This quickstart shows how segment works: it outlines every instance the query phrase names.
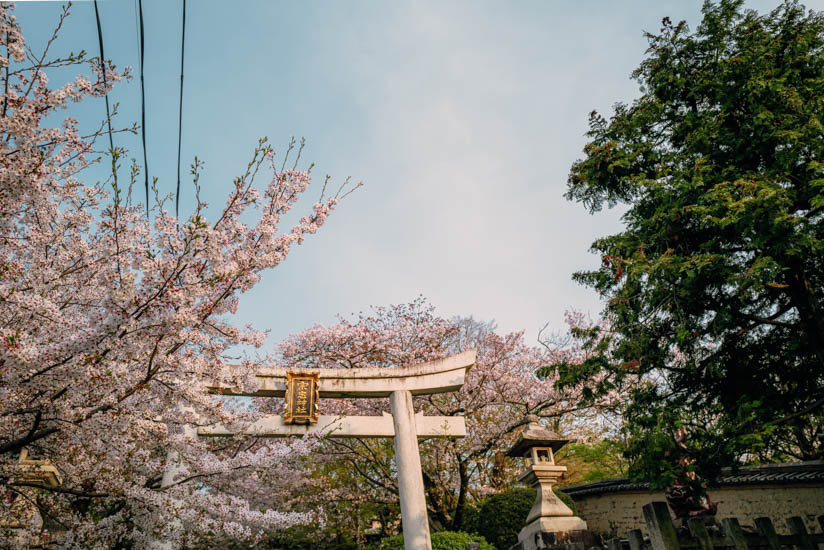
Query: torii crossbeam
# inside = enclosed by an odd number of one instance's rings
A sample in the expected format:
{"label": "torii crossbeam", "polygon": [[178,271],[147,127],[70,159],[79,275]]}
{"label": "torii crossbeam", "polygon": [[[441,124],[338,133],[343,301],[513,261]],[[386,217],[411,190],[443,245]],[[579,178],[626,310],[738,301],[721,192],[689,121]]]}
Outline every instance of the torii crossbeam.
{"label": "torii crossbeam", "polygon": [[[287,424],[280,415],[270,415],[253,424],[246,430],[246,434],[261,437],[285,437],[320,432],[330,437],[394,437],[395,457],[397,467],[405,550],[432,550],[428,522],[417,437],[436,437],[457,438],[466,436],[464,417],[415,415],[412,400],[413,395],[425,395],[456,391],[462,387],[466,373],[475,363],[476,355],[472,350],[440,360],[411,366],[390,368],[326,369],[299,369],[301,373],[318,373],[318,392],[320,398],[331,397],[360,398],[389,397],[391,415],[375,416],[318,416],[318,423],[305,425]],[[284,397],[286,393],[287,369],[261,369],[257,376],[259,387],[256,392],[243,392],[221,384],[214,384],[207,389],[212,393],[240,396]],[[209,437],[229,436],[234,434],[221,426],[213,426],[198,429],[198,435]]]}

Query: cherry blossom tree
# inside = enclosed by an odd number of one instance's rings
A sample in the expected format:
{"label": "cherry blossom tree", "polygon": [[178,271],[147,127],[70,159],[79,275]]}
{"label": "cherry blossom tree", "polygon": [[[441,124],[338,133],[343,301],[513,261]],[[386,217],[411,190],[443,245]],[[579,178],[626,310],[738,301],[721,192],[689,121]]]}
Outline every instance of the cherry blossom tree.
{"label": "cherry blossom tree", "polygon": [[[468,501],[502,489],[514,481],[513,469],[520,466],[505,458],[503,454],[514,441],[517,429],[526,423],[525,415],[536,414],[557,431],[577,432],[594,409],[580,407],[580,391],[575,389],[555,390],[555,376],[536,378],[536,370],[564,359],[581,360],[581,350],[573,347],[553,348],[527,345],[522,332],[498,335],[493,324],[467,318],[447,320],[437,316],[424,299],[418,299],[409,304],[378,308],[353,320],[342,319],[334,327],[316,326],[283,341],[276,361],[287,367],[392,367],[437,359],[469,349],[477,350],[477,363],[468,373],[461,391],[415,398],[416,409],[430,415],[463,415],[466,419],[468,436],[463,440],[421,440],[422,467],[431,521],[437,527],[458,530],[463,528]],[[372,492],[371,501],[389,502],[397,498],[397,487],[392,463],[391,441],[373,440],[328,440],[324,453],[327,460],[344,460],[359,479],[358,488],[326,479],[316,481],[327,485],[320,493],[328,500],[331,495],[350,500],[365,489]],[[324,413],[339,412],[376,414],[389,409],[386,400],[323,401]],[[616,397],[611,395],[599,402],[606,406]]]}
{"label": "cherry blossom tree", "polygon": [[[282,229],[282,219],[311,184],[310,174],[287,159],[276,163],[274,150],[264,139],[259,142],[246,169],[234,180],[223,208],[211,211],[198,195],[193,214],[178,220],[157,200],[151,208],[134,202],[131,190],[139,169],[124,175],[125,150],[99,150],[103,127],[84,136],[78,120],[60,115],[72,102],[103,96],[129,73],[83,54],[50,58],[57,31],[40,54],[29,48],[9,5],[0,3],[0,368],[0,540],[37,542],[40,518],[66,533],[59,542],[67,547],[104,548],[125,544],[141,549],[157,538],[179,547],[206,533],[242,538],[307,519],[303,515],[270,510],[257,482],[262,477],[289,482],[297,458],[313,444],[309,441],[278,443],[240,438],[218,441],[191,441],[191,425],[218,422],[238,427],[256,418],[257,411],[232,407],[203,392],[205,381],[220,379],[239,386],[252,386],[256,364],[249,360],[227,362],[227,352],[236,345],[261,346],[265,334],[231,324],[240,294],[255,286],[264,270],[278,266],[295,246],[324,223],[340,197],[322,198],[291,228]],[[58,470],[59,486],[23,474],[18,459],[22,451]],[[61,86],[49,87],[48,73],[68,67],[86,71]],[[104,181],[90,182],[89,167],[105,157],[112,160],[113,171]],[[191,172],[196,191],[203,164],[196,160]],[[179,475],[161,481],[170,461]],[[57,30],[69,13],[64,7]]]}

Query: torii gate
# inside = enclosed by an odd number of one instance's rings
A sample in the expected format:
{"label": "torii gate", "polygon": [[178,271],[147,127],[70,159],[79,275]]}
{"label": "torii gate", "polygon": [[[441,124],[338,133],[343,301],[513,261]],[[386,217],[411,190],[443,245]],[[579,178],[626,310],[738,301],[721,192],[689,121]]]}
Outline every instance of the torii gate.
{"label": "torii gate", "polygon": [[[466,372],[475,363],[476,351],[468,351],[440,360],[411,366],[388,368],[324,369],[300,369],[290,370],[279,368],[262,369],[256,376],[260,387],[256,392],[243,392],[218,384],[208,387],[211,393],[240,396],[285,397],[287,392],[287,381],[295,375],[317,378],[317,395],[308,397],[309,409],[316,408],[317,398],[366,398],[389,397],[391,415],[375,416],[317,416],[317,422],[306,424],[287,424],[282,415],[269,415],[250,426],[245,433],[259,437],[282,437],[318,433],[337,438],[358,437],[394,437],[395,458],[397,469],[405,550],[431,550],[431,544],[417,437],[461,438],[466,436],[465,420],[460,416],[432,416],[414,415],[412,396],[457,391],[463,386]],[[221,426],[198,428],[197,435],[211,437],[234,435]],[[286,411],[287,418],[295,409]]]}

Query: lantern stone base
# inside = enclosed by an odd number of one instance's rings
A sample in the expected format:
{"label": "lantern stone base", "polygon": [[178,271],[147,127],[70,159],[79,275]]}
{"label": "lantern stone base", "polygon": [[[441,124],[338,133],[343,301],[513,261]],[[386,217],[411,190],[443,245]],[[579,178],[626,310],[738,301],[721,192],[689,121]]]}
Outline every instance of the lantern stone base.
{"label": "lantern stone base", "polygon": [[537,489],[536,499],[526,519],[526,523],[530,524],[535,520],[540,518],[573,517],[573,512],[552,492],[552,485],[558,482],[567,470],[566,466],[559,466],[549,463],[537,463],[532,465],[519,477],[519,481]]}
{"label": "lantern stone base", "polygon": [[600,538],[596,533],[586,530],[586,523],[578,517],[569,517],[567,518],[541,518],[529,524],[521,530],[518,536],[518,543],[512,546],[509,550],[565,550],[569,544],[578,542],[583,543],[583,548],[602,547]]}
{"label": "lantern stone base", "polygon": [[587,526],[585,521],[578,517],[574,517],[572,511],[552,492],[552,485],[560,479],[567,468],[550,463],[540,462],[531,465],[529,469],[520,476],[518,480],[537,488],[536,500],[527,517],[527,525],[520,531],[518,538],[521,550],[541,550],[559,547],[566,543],[580,540],[587,535]]}
{"label": "lantern stone base", "polygon": [[528,524],[518,533],[518,539],[524,550],[535,550],[547,548],[553,545],[579,538],[575,532],[582,532],[587,530],[586,522],[578,517],[541,517]]}

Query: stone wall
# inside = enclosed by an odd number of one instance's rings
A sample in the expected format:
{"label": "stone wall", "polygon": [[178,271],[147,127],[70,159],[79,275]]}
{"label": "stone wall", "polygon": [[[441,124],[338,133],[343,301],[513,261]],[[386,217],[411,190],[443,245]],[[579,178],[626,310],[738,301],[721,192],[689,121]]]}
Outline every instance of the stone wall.
{"label": "stone wall", "polygon": [[[786,517],[799,516],[806,522],[808,531],[821,532],[816,517],[824,514],[824,485],[816,483],[807,485],[796,484],[788,485],[752,485],[721,487],[710,490],[710,498],[719,504],[717,518],[737,517],[742,525],[753,525],[756,517],[770,517],[779,533],[787,534]],[[589,529],[603,535],[625,537],[628,530],[638,528],[647,534],[641,507],[651,501],[665,501],[663,492],[651,493],[645,490],[604,493],[577,497],[573,496],[580,516],[586,521]]]}

